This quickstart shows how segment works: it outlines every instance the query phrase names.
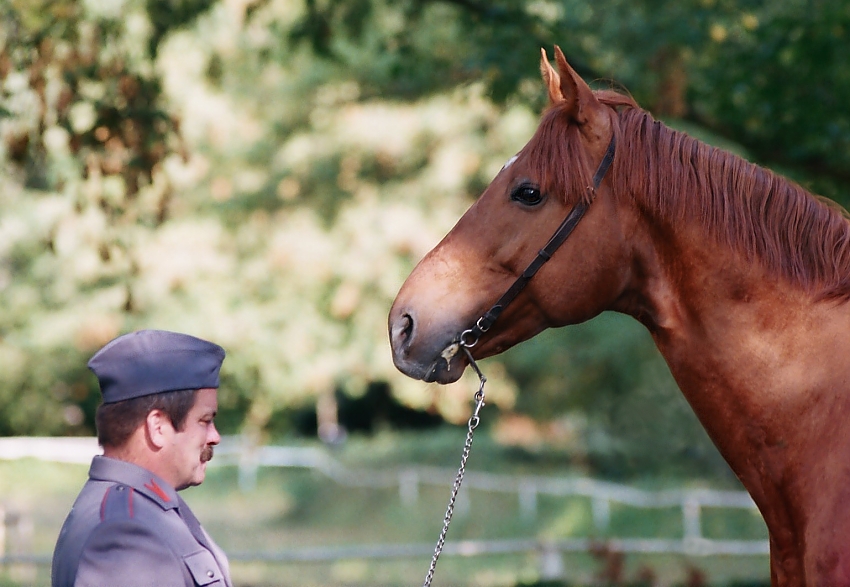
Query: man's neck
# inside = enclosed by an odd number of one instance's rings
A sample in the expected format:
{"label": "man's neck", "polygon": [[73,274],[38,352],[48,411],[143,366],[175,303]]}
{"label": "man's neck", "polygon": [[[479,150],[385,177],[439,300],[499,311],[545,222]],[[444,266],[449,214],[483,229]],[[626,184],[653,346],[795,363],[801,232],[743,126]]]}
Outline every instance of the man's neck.
{"label": "man's neck", "polygon": [[143,468],[149,471],[168,483],[173,486],[168,476],[168,472],[164,470],[160,462],[157,458],[157,453],[148,450],[144,447],[140,447],[138,443],[132,439],[120,447],[115,447],[103,446],[104,456],[110,458],[130,463]]}

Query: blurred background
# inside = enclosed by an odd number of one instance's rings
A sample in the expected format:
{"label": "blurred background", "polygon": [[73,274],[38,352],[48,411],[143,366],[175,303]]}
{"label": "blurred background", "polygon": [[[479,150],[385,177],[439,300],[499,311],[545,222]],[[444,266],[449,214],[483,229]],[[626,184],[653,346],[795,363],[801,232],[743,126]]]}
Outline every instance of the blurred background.
{"label": "blurred background", "polygon": [[[41,460],[26,452],[0,451],[0,585],[48,585],[52,542],[85,476],[91,445],[67,437],[91,438],[100,394],[85,361],[113,336],[142,327],[183,331],[225,346],[218,424],[228,447],[205,484],[184,494],[217,540],[232,555],[237,585],[398,585],[422,582],[441,523],[478,381],[470,375],[446,388],[409,380],[393,369],[386,333],[388,307],[412,266],[447,232],[505,162],[530,138],[546,99],[538,70],[539,49],[560,45],[573,67],[596,88],[620,88],[669,125],[783,174],[844,206],[850,195],[850,5],[840,0],[534,0],[0,0],[0,437],[35,447],[39,437],[57,437]],[[763,585],[769,575],[764,551],[709,555],[693,546],[708,538],[763,544],[767,532],[752,507],[704,509],[693,497],[700,491],[737,493],[741,488],[703,432],[645,331],[630,318],[606,314],[586,324],[545,334],[483,364],[488,398],[469,468],[483,475],[466,496],[448,541],[491,541],[441,559],[435,584],[495,586],[536,585]],[[616,539],[646,539],[691,544],[680,552],[617,554]],[[628,488],[649,497],[677,491],[674,505],[639,508],[611,495]],[[585,492],[544,492],[545,481],[595,480]],[[529,547],[484,553],[493,540],[525,540]],[[393,556],[388,546],[417,545],[416,553]],[[374,544],[377,551],[339,552],[339,548]],[[276,461],[263,447],[291,449]],[[338,549],[312,555],[304,547]],[[694,536],[693,503],[701,513]]]}

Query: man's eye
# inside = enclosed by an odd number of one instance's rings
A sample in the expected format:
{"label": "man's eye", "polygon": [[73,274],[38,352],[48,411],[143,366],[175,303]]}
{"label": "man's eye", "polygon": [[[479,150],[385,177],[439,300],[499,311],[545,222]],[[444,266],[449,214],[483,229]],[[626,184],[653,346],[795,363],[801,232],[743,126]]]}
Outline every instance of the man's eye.
{"label": "man's eye", "polygon": [[539,188],[533,184],[523,183],[514,188],[511,193],[511,199],[525,205],[532,206],[539,204],[543,201],[543,196]]}

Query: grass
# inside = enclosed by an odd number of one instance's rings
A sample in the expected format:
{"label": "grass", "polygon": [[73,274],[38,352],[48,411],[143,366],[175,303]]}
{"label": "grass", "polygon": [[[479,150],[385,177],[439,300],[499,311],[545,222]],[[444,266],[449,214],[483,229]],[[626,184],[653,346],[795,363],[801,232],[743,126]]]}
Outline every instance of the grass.
{"label": "grass", "polygon": [[[314,546],[388,545],[423,544],[430,552],[441,528],[452,476],[447,477],[445,486],[421,485],[415,503],[404,503],[398,489],[345,488],[312,469],[260,469],[255,490],[241,493],[235,467],[210,467],[206,483],[182,493],[215,540],[234,557],[231,571],[238,587],[280,586],[320,587],[387,586],[422,584],[431,555],[427,553],[409,558],[276,563],[235,561],[237,553],[271,553]],[[459,506],[448,536],[449,541],[510,538],[557,539],[594,535],[593,522],[588,499],[539,496],[535,519],[523,516],[516,496],[470,490],[465,507]],[[0,505],[25,515],[33,530],[9,547],[13,551],[49,555],[62,522],[86,476],[88,467],[25,460],[0,463]],[[448,428],[425,434],[380,434],[370,439],[352,438],[332,456],[354,469],[385,470],[412,463],[456,468],[464,433],[462,429]],[[629,555],[622,561],[624,582],[653,575],[663,585],[683,584],[698,569],[712,585],[727,585],[734,581],[767,581],[767,557],[692,558],[674,555]],[[477,587],[512,587],[519,584],[534,585],[540,580],[541,557],[536,553],[469,557],[441,557],[434,584]],[[614,505],[611,510],[610,534],[625,537],[681,537],[681,515],[675,510],[648,511]],[[476,440],[469,466],[470,470],[554,475],[583,474],[544,459],[533,467],[515,451],[508,451],[483,436]],[[706,510],[703,520],[704,535],[711,537],[764,538],[763,522],[748,511]],[[590,554],[569,554],[562,557],[565,574],[575,584],[587,584],[612,564]],[[45,565],[20,565],[0,569],[0,587],[49,585],[49,568]],[[646,488],[682,486],[683,480],[644,479],[637,483]]]}

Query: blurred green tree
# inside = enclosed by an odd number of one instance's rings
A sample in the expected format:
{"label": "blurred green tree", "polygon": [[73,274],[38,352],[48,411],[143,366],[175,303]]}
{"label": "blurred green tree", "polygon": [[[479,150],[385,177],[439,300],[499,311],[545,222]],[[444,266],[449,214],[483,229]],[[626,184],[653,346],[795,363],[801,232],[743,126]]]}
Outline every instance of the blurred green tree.
{"label": "blurred green tree", "polygon": [[[463,421],[474,381],[441,390],[405,379],[392,368],[386,341],[386,312],[399,285],[418,259],[444,234],[500,167],[530,137],[545,97],[536,71],[540,48],[559,44],[580,73],[600,86],[622,86],[667,123],[790,175],[815,191],[847,203],[850,116],[840,107],[848,96],[848,8],[839,0],[776,3],[730,0],[560,0],[348,0],[118,0],[111,2],[5,0],[0,12],[0,433],[90,433],[98,395],[83,363],[96,348],[120,332],[143,327],[170,328],[212,338],[228,348],[221,408],[226,430],[266,434],[292,409],[328,400],[337,391],[359,395],[373,382],[387,382],[402,402]],[[516,410],[551,424],[566,420],[578,427],[593,465],[610,472],[653,466],[665,459],[720,470],[710,446],[641,327],[612,316],[546,335],[487,363],[491,399],[505,412]]]}
{"label": "blurred green tree", "polygon": [[85,367],[86,356],[120,331],[125,317],[136,311],[133,283],[140,271],[135,245],[152,234],[168,220],[174,187],[162,171],[171,161],[186,157],[178,121],[162,103],[160,81],[153,62],[159,41],[169,31],[186,25],[212,3],[175,1],[84,3],[71,0],[26,2],[16,0],[0,3],[0,170],[2,217],[0,221],[0,367],[0,434],[49,433],[91,429],[93,408],[98,403]]}

